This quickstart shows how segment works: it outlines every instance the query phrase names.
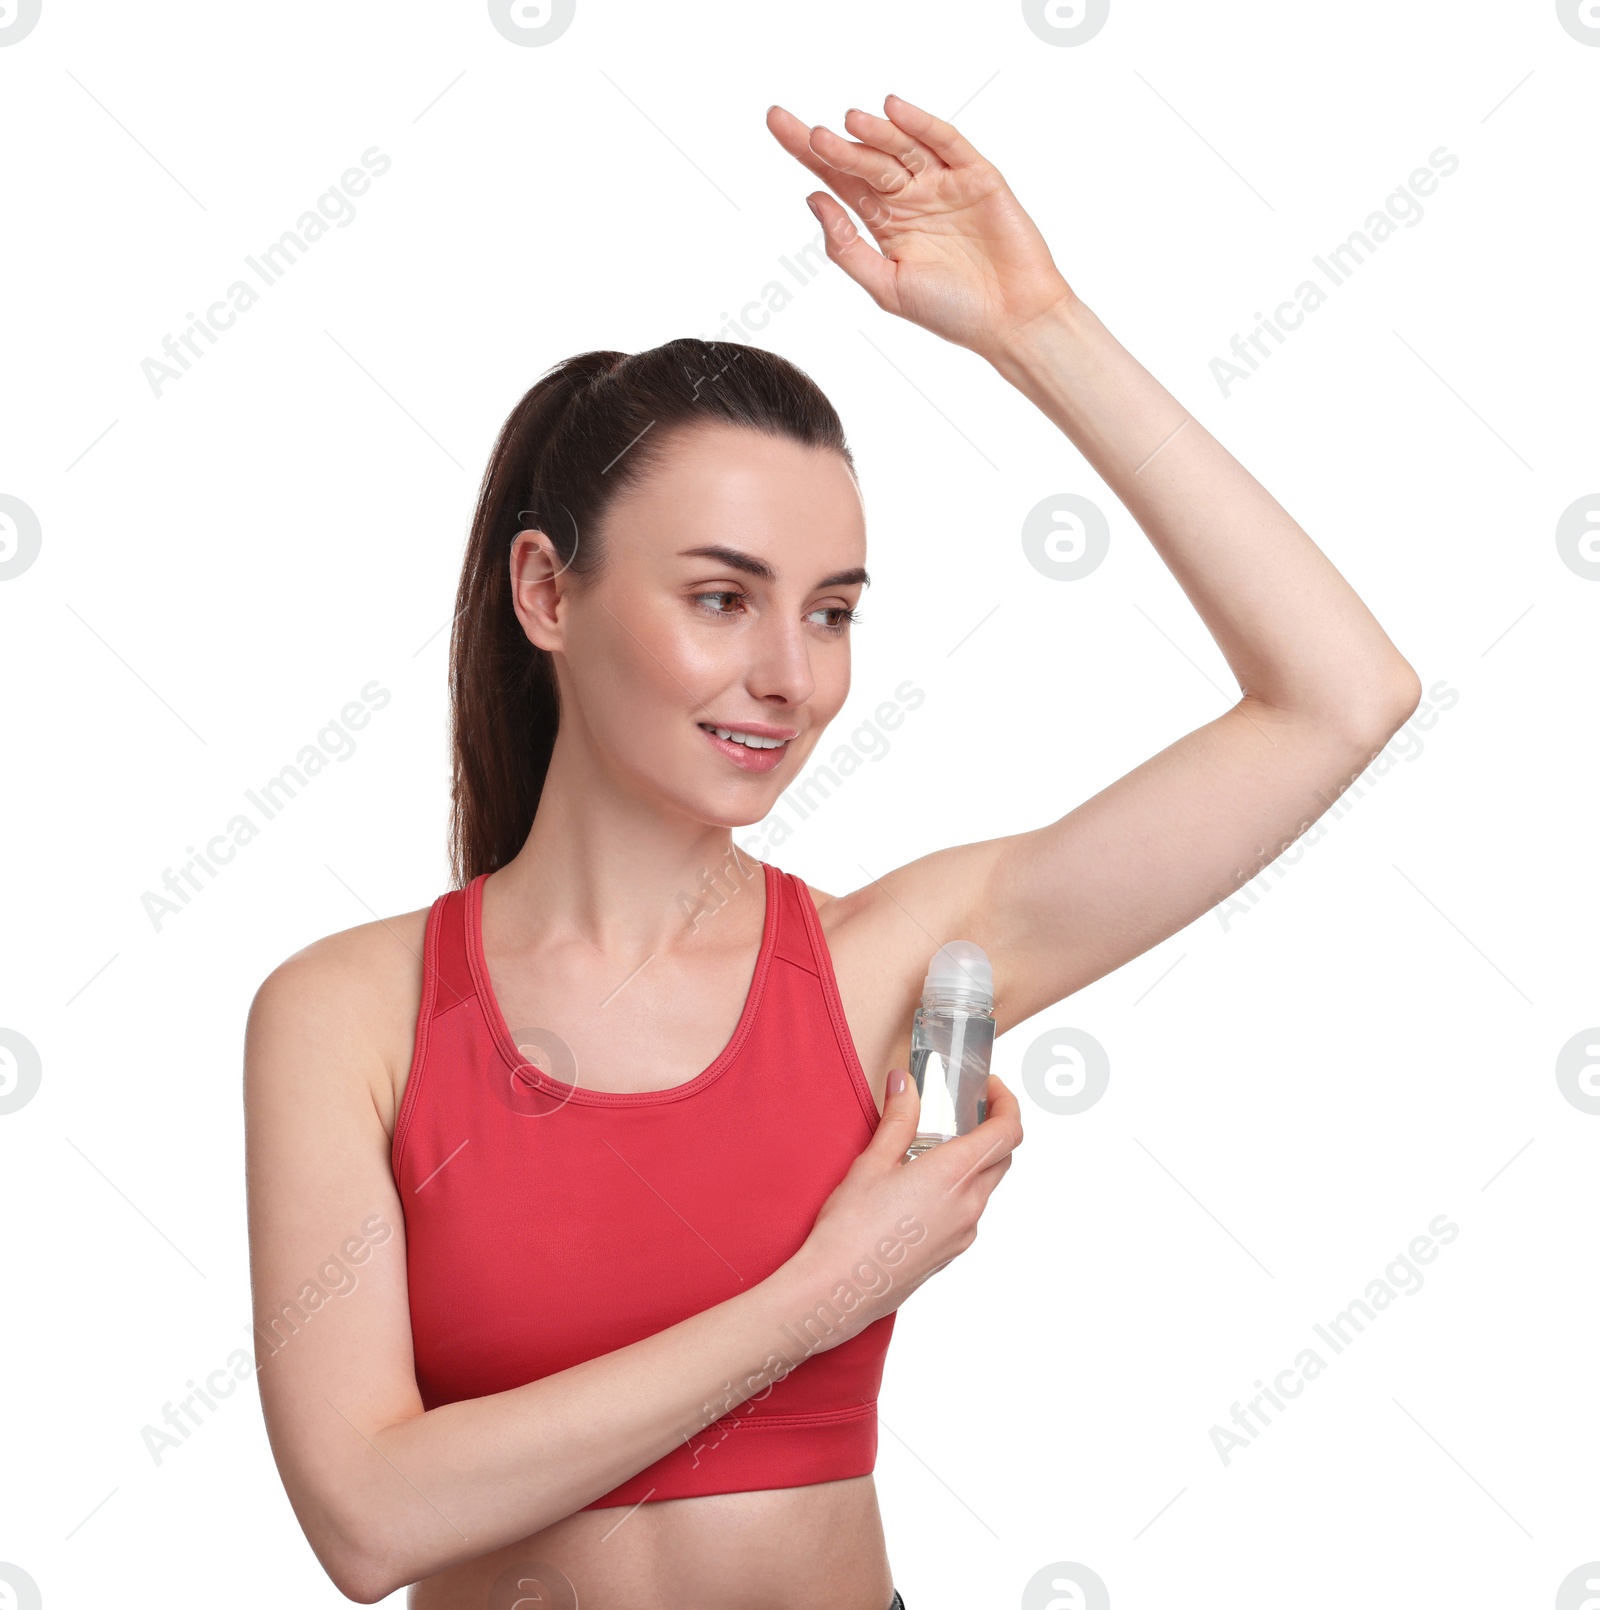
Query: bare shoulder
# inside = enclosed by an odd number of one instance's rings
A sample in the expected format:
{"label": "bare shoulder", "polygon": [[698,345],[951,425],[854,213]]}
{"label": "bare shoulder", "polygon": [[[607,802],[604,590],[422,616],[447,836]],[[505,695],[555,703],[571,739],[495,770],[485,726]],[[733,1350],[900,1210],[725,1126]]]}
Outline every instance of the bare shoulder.
{"label": "bare shoulder", "polygon": [[[247,1026],[246,1093],[253,1063],[288,1066],[298,1062],[293,1048],[313,1044],[349,1071],[355,1088],[365,1087],[390,1134],[411,1059],[422,988],[424,935],[430,908],[425,908],[361,924],[320,938],[285,958],[261,983],[252,1002]],[[317,1066],[326,1067],[330,1057],[318,1057]]]}

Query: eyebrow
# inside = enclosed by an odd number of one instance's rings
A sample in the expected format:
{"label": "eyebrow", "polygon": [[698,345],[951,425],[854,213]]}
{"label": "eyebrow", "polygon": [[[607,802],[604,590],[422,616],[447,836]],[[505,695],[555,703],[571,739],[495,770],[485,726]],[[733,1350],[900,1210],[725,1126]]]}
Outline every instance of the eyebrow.
{"label": "eyebrow", "polygon": [[[708,545],[680,551],[679,557],[702,557],[714,559],[732,568],[769,582],[777,580],[777,571],[763,559],[723,545]],[[822,577],[816,584],[819,588],[856,585],[871,585],[870,576],[864,567],[855,567]]]}

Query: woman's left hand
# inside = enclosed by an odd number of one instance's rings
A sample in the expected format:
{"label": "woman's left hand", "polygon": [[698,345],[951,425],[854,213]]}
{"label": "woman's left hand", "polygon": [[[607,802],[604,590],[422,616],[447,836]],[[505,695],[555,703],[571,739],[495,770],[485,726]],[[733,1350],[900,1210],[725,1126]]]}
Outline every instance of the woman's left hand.
{"label": "woman's left hand", "polygon": [[994,357],[1027,323],[1075,298],[1039,232],[1000,174],[953,126],[897,97],[888,96],[883,119],[852,108],[844,124],[862,143],[846,140],[821,125],[811,128],[777,105],[769,109],[766,123],[778,142],[855,211],[881,250],[874,251],[833,196],[817,191],[807,198],[825,230],[827,254],[884,309],[985,357]]}

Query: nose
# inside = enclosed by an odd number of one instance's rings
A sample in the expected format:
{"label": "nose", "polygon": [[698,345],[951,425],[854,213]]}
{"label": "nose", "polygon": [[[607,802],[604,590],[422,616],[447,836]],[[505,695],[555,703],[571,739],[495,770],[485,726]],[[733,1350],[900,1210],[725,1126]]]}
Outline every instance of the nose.
{"label": "nose", "polygon": [[768,616],[750,640],[753,644],[753,660],[747,674],[748,685],[753,695],[763,702],[796,707],[812,697],[816,684],[811,662],[811,647],[798,620]]}

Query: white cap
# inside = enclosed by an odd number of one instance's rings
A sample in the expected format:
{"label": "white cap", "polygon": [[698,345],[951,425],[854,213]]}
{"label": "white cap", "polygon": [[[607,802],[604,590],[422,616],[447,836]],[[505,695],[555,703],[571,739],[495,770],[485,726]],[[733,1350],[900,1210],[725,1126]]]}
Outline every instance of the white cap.
{"label": "white cap", "polygon": [[994,1001],[992,969],[988,957],[981,947],[971,941],[957,940],[940,945],[930,962],[923,988],[924,1003],[935,995],[947,1000],[955,999],[975,1004],[993,1005]]}

